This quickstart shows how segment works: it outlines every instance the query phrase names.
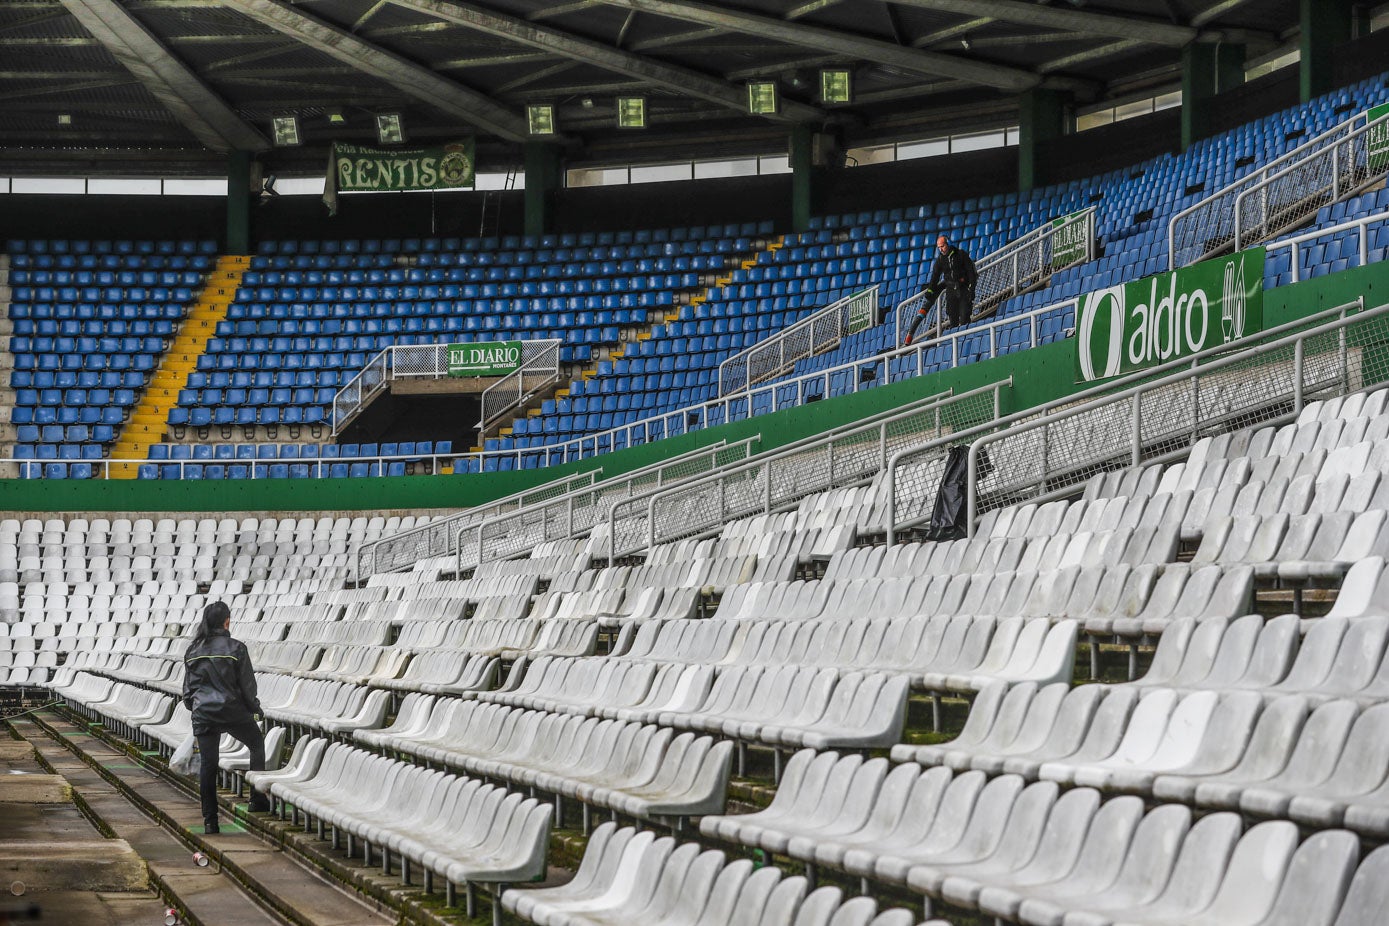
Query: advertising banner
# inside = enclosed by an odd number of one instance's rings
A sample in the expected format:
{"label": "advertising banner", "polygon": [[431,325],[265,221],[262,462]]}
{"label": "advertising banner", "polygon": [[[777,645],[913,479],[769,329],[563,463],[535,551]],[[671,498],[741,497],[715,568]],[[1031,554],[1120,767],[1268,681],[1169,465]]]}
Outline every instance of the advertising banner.
{"label": "advertising banner", "polygon": [[[1377,125],[1371,125],[1367,133],[1367,154],[1369,167],[1373,170],[1382,170],[1389,166],[1389,119]],[[1383,104],[1367,110],[1367,122],[1371,123],[1389,114],[1389,104]]]}
{"label": "advertising banner", "polygon": [[448,375],[456,377],[493,377],[504,376],[515,371],[522,363],[522,341],[485,342],[466,344],[450,344],[448,348]]}
{"label": "advertising banner", "polygon": [[1078,212],[1052,220],[1053,231],[1051,236],[1052,248],[1051,265],[1053,269],[1063,268],[1086,258],[1090,252],[1091,223],[1092,212]]}
{"label": "advertising banner", "polygon": [[1076,320],[1076,381],[1089,382],[1127,374],[1229,342],[1262,329],[1262,320],[1265,250],[1257,248],[1083,295],[1079,303]]}
{"label": "advertising banner", "polygon": [[323,200],[331,214],[336,214],[338,194],[342,192],[368,192],[451,189],[473,187],[475,179],[475,142],[469,138],[457,142],[427,147],[374,148],[353,144],[335,142],[331,147]]}

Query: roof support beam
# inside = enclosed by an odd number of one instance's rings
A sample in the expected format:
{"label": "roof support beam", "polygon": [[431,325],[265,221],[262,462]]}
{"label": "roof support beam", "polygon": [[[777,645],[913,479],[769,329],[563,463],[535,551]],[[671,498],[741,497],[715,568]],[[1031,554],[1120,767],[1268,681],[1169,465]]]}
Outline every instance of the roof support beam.
{"label": "roof support beam", "polygon": [[1199,32],[1196,28],[1142,18],[1047,6],[1013,0],[893,0],[903,5],[973,17],[987,17],[1012,23],[1089,35],[1107,36],[1172,47],[1181,47],[1197,39]]}
{"label": "roof support beam", "polygon": [[247,123],[188,67],[155,38],[131,13],[112,0],[61,0],[62,4],[84,28],[206,147],[219,152],[235,150],[262,151],[270,147],[266,138],[254,127]]}
{"label": "roof support beam", "polygon": [[850,56],[920,74],[958,78],[974,83],[1011,91],[1020,91],[1037,85],[1041,80],[1038,76],[1026,70],[906,47],[882,40],[854,35],[836,30],[781,20],[699,2],[677,2],[673,0],[606,0],[611,5],[704,25],[757,35],[763,38]]}
{"label": "roof support beam", "polygon": [[486,95],[440,76],[429,69],[357,37],[343,29],[307,15],[277,0],[226,0],[227,6],[314,49],[345,63],[359,71],[386,82],[421,101],[508,140],[523,141],[528,137],[525,119],[522,115],[497,104]]}
{"label": "roof support beam", "polygon": [[[446,0],[392,0],[396,5],[454,24],[605,69],[683,94],[712,102],[743,113],[747,111],[746,91],[742,88],[690,69],[660,62],[598,42],[488,10],[471,4]],[[779,119],[795,121],[822,120],[826,115],[817,108],[793,101],[784,101]]]}

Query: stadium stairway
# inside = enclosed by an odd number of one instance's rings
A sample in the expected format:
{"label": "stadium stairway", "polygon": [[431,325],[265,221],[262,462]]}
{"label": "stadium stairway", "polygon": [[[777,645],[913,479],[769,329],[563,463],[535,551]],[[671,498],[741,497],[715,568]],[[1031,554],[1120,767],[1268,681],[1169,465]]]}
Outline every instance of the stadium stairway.
{"label": "stadium stairway", "polygon": [[[224,255],[218,258],[215,268],[177,335],[169,346],[139,403],[132,412],[112,452],[112,459],[142,460],[148,458],[151,445],[163,441],[170,409],[177,404],[179,395],[215,333],[218,324],[224,321],[251,258],[247,256]],[[135,466],[113,467],[112,476],[132,480],[138,474]]]}
{"label": "stadium stairway", "polygon": [[[587,382],[599,376],[603,369],[611,369],[613,363],[626,358],[629,347],[652,339],[657,325],[667,325],[680,320],[709,300],[712,289],[729,285],[733,277],[732,269],[714,277],[711,283],[676,294],[675,303],[666,311],[658,310],[648,317],[646,324],[623,329],[621,342],[612,348],[595,352],[589,361],[577,367],[569,379],[568,385],[548,393],[539,393],[520,407],[511,424],[498,428],[495,437],[510,438],[518,431],[517,422],[552,414],[558,401],[570,398],[576,382]],[[778,235],[766,242],[761,249],[739,255],[736,259],[740,268],[745,271],[757,266],[765,259],[771,259],[786,243],[786,235]],[[485,445],[472,448],[474,452],[482,451]]]}

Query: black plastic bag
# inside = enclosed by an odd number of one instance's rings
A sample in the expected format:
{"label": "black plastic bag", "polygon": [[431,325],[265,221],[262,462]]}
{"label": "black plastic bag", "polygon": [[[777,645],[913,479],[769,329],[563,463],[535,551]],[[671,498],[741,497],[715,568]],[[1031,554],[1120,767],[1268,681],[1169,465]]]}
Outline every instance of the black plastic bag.
{"label": "black plastic bag", "polygon": [[[940,541],[960,539],[967,535],[968,527],[966,523],[967,513],[968,445],[957,445],[950,448],[926,536],[927,540]],[[977,461],[977,478],[984,478],[993,470],[986,451],[980,450]]]}

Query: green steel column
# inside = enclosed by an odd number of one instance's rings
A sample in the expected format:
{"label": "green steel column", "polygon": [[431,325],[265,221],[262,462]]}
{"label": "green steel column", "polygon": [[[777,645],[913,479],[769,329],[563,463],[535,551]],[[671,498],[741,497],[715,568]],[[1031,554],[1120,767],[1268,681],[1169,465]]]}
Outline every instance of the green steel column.
{"label": "green steel column", "polygon": [[526,142],[524,149],[524,229],[526,235],[543,235],[550,231],[553,208],[553,194],[560,186],[562,149],[556,145],[539,142]]}
{"label": "green steel column", "polygon": [[1063,92],[1049,89],[1034,88],[1024,92],[1019,98],[1019,190],[1025,192],[1046,182],[1039,172],[1037,156],[1038,148],[1041,143],[1061,137],[1073,128],[1072,118],[1067,107],[1067,97]]}
{"label": "green steel column", "polygon": [[1313,98],[1334,89],[1334,54],[1336,47],[1351,40],[1352,10],[1349,0],[1301,0],[1300,12],[1301,24],[1300,49],[1300,90],[1302,102],[1307,103]]}
{"label": "green steel column", "polygon": [[789,162],[792,173],[792,231],[808,231],[813,210],[817,183],[817,169],[813,165],[813,128],[808,125],[794,125],[791,130],[789,145]]}
{"label": "green steel column", "polygon": [[1244,83],[1245,45],[1225,43],[1194,43],[1183,48],[1182,65],[1182,147],[1184,151],[1195,142],[1212,134],[1210,116],[1214,107],[1212,98]]}
{"label": "green steel column", "polygon": [[228,154],[227,169],[227,207],[226,252],[235,255],[250,254],[250,205],[251,201],[250,184],[252,154],[245,151],[233,151]]}

